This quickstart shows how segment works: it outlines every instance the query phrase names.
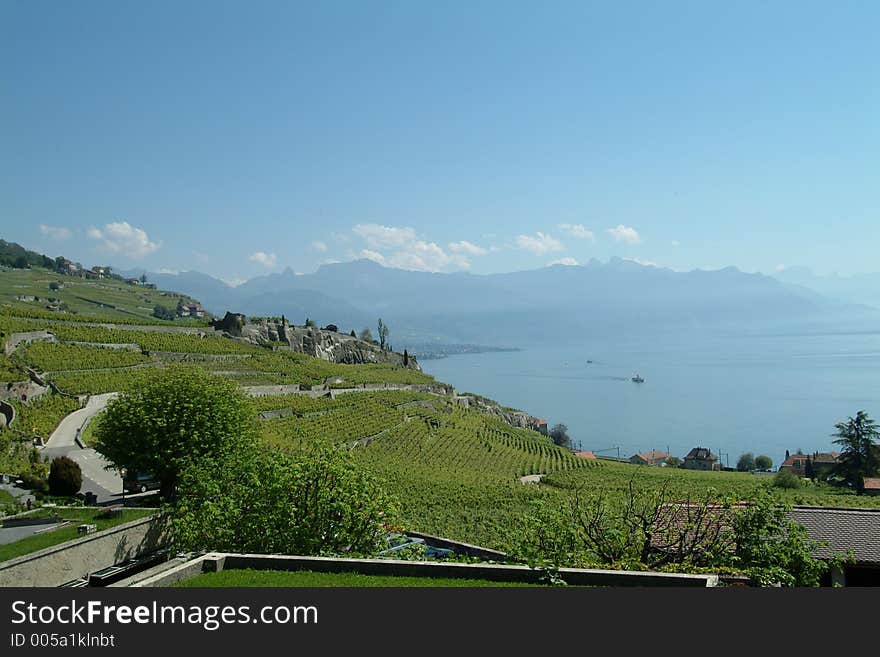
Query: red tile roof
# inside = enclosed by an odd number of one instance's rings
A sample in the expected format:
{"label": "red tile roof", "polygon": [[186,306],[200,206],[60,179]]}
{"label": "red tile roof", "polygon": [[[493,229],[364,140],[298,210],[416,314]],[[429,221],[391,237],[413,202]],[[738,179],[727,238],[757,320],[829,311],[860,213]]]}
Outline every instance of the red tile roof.
{"label": "red tile roof", "polygon": [[595,454],[591,451],[578,451],[574,452],[575,457],[576,456],[587,459],[596,459]]}
{"label": "red tile roof", "polygon": [[880,490],[880,477],[875,477],[871,478],[864,478],[864,488],[867,490]]}

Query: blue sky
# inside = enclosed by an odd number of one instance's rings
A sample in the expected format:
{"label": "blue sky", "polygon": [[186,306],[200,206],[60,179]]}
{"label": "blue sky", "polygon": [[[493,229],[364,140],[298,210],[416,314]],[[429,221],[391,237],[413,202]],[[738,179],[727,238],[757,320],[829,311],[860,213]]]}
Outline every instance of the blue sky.
{"label": "blue sky", "polygon": [[876,37],[880,6],[873,2],[488,2],[54,2],[6,0],[0,6],[0,237],[87,263],[171,270],[198,269],[233,281],[284,268],[310,272],[323,262],[368,257],[405,268],[486,273],[621,256],[680,269],[734,266],[771,273],[778,266],[806,265],[821,273],[875,271],[880,234],[880,49]]}

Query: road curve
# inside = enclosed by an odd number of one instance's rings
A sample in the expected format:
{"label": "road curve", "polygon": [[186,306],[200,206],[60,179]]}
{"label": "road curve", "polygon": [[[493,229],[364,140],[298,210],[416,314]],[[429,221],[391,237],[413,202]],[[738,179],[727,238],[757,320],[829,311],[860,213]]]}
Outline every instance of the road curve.
{"label": "road curve", "polygon": [[71,413],[64,418],[50,436],[45,445],[46,448],[76,447],[76,437],[87,421],[102,411],[106,406],[108,401],[120,393],[114,392],[90,396],[85,407]]}

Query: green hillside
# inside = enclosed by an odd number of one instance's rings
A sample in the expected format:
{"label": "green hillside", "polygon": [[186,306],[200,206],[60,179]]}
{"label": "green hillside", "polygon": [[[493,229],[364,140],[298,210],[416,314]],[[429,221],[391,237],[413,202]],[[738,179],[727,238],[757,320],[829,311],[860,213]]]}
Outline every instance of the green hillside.
{"label": "green hillside", "polygon": [[[163,300],[171,307],[179,299],[171,293],[144,289],[116,281],[74,279],[35,267],[29,270],[0,269],[0,380],[10,382],[28,380],[28,368],[55,386],[56,392],[30,402],[13,401],[19,416],[13,428],[0,431],[0,471],[18,472],[28,467],[27,446],[32,435],[48,436],[65,415],[80,407],[86,395],[127,390],[152,372],[173,364],[203,369],[246,386],[288,385],[284,393],[253,397],[254,410],[261,414],[262,437],[268,449],[293,452],[318,437],[348,446],[360,464],[381,476],[398,501],[407,528],[507,550],[518,519],[534,500],[569,497],[574,490],[601,491],[610,496],[622,495],[631,482],[650,488],[670,487],[684,497],[699,496],[710,488],[737,497],[746,496],[769,480],[755,475],[723,472],[694,472],[580,459],[534,431],[510,427],[497,418],[459,405],[431,375],[386,364],[342,365],[284,350],[245,343],[218,335],[205,325],[157,320],[146,313],[151,303]],[[880,498],[859,497],[840,489],[817,486],[775,493],[787,501],[816,504],[880,506]],[[45,292],[51,280],[61,281],[71,309],[66,312],[50,311],[14,297]],[[53,340],[20,344],[8,358],[3,347],[15,333],[49,331]],[[541,485],[523,485],[520,476],[544,474]],[[322,387],[315,395],[289,393],[314,386]],[[432,384],[435,395],[406,386]],[[363,390],[363,384],[380,385],[395,389]]]}
{"label": "green hillside", "polygon": [[189,302],[192,298],[174,292],[162,291],[112,278],[103,278],[95,280],[61,274],[49,269],[37,266],[27,269],[18,269],[7,266],[0,266],[0,308],[5,313],[42,319],[87,322],[110,322],[121,324],[182,325],[208,325],[205,320],[200,321],[187,319],[159,320],[153,314],[156,306],[161,306],[173,315],[180,301]]}

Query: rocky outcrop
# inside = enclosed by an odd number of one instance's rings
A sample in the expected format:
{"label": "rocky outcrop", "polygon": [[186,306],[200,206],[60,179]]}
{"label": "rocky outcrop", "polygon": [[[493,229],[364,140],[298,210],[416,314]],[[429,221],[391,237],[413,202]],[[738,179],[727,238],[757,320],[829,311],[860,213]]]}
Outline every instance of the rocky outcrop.
{"label": "rocky outcrop", "polygon": [[523,411],[502,406],[493,400],[476,395],[464,394],[455,397],[455,402],[463,406],[496,416],[510,426],[534,430],[547,435],[547,424],[546,420],[531,415]]}
{"label": "rocky outcrop", "polygon": [[[261,345],[290,350],[337,363],[352,364],[387,363],[404,368],[404,355],[385,350],[378,345],[355,338],[348,334],[321,328],[291,325],[285,319],[277,320],[263,319],[250,323],[243,314],[227,312],[224,318],[213,323],[215,329],[229,336],[257,345]],[[413,356],[408,356],[406,367],[421,372],[421,367]]]}

